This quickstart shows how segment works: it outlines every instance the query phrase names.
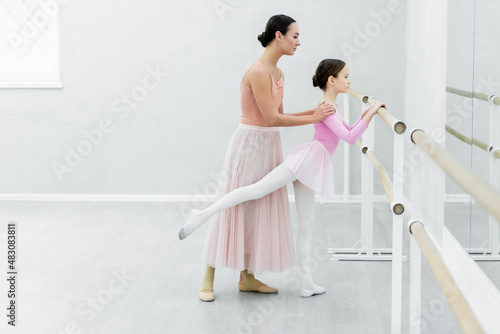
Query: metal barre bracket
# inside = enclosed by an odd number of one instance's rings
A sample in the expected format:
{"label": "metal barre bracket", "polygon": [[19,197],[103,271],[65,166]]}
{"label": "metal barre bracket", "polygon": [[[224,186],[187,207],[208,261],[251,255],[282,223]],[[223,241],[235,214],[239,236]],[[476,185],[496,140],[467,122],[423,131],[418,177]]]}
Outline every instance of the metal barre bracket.
{"label": "metal barre bracket", "polygon": [[419,223],[423,225],[425,229],[425,225],[421,222],[421,219],[410,219],[408,222],[408,226],[410,234],[413,234],[411,228],[412,224],[417,223]]}
{"label": "metal barre bracket", "polygon": [[394,214],[399,215],[403,214],[405,210],[404,205],[401,203],[397,202],[395,203],[391,203],[391,209]]}
{"label": "metal barre bracket", "polygon": [[414,132],[419,131],[423,131],[421,132],[425,133],[422,129],[418,128],[414,128],[414,130],[413,128],[410,134],[410,138],[413,143],[416,144],[414,140],[413,141],[413,136]]}

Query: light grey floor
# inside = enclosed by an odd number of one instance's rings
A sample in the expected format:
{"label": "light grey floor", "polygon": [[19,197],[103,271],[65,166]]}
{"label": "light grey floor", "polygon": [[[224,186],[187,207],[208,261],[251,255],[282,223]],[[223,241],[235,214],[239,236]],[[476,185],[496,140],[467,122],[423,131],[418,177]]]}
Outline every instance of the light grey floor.
{"label": "light grey floor", "polygon": [[[216,301],[210,304],[199,301],[197,295],[204,268],[200,258],[206,227],[181,243],[177,238],[177,231],[192,204],[174,203],[61,202],[13,202],[1,202],[0,216],[2,220],[1,239],[4,245],[7,222],[15,221],[18,227],[19,307],[17,333],[55,334],[66,333],[135,333],[390,333],[391,262],[333,262],[324,254],[327,247],[351,247],[359,238],[360,206],[352,204],[317,204],[313,251],[315,255],[314,277],[317,283],[326,287],[327,294],[305,299],[299,297],[297,269],[282,273],[267,273],[257,278],[280,289],[279,295],[261,295],[237,291],[238,272],[221,269],[216,272]],[[432,276],[423,260],[422,311],[422,333],[460,333],[459,329]],[[375,247],[389,247],[391,239],[391,218],[387,204],[375,204]],[[463,243],[470,239],[470,224],[458,222],[471,207],[457,204],[447,206],[446,220],[454,222],[450,228]],[[403,296],[403,334],[408,328],[408,263],[404,263]],[[500,287],[500,262],[480,264],[495,284]],[[292,204],[293,228],[296,233],[297,219]],[[405,254],[408,254],[409,235],[405,233]],[[1,296],[7,287],[3,282]]]}

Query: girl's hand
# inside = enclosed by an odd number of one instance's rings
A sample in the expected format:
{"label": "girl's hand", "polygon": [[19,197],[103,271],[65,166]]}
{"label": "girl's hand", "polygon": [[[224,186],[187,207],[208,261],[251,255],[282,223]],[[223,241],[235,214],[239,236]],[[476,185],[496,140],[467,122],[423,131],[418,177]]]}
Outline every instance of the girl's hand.
{"label": "girl's hand", "polygon": [[386,107],[385,103],[384,103],[380,101],[376,100],[372,105],[372,109],[374,113],[377,113],[379,108],[384,107],[382,108],[386,108]]}
{"label": "girl's hand", "polygon": [[324,120],[327,117],[334,114],[335,112],[334,108],[328,103],[327,103],[323,101],[318,104],[316,108],[313,109],[313,113],[312,116],[314,120],[314,123],[320,122]]}

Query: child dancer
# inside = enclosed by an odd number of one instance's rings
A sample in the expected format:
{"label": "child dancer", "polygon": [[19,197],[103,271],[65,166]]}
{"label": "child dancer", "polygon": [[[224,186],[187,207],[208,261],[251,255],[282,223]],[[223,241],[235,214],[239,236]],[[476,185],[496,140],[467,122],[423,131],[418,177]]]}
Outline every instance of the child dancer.
{"label": "child dancer", "polygon": [[[350,126],[343,120],[338,112],[315,124],[315,134],[311,142],[297,146],[281,164],[256,183],[233,190],[208,207],[202,210],[193,210],[188,221],[178,233],[181,240],[187,237],[214,215],[219,212],[246,201],[258,199],[293,182],[299,223],[299,230],[297,240],[297,253],[301,270],[302,281],[301,296],[308,297],[326,292],[324,288],[314,284],[310,270],[306,264],[310,258],[311,248],[311,234],[314,218],[315,192],[330,199],[334,192],[331,158],[337,148],[340,138],[350,144],[354,144],[367,128],[369,123],[379,108],[385,105],[376,100],[372,106],[366,109],[354,125]],[[339,93],[345,93],[349,87],[348,69],[342,60],[334,59],[324,59],[318,66],[313,77],[313,86],[323,90],[323,100],[332,105],[337,111],[336,98]]]}

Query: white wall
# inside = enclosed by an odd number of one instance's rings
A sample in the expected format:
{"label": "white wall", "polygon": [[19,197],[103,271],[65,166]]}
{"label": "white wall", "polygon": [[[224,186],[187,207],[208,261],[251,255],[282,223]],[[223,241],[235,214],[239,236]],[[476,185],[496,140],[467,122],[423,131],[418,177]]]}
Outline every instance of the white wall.
{"label": "white wall", "polygon": [[[392,7],[397,1],[264,1],[219,1],[232,9],[219,16],[212,1],[117,1],[73,0],[60,8],[61,79],[64,89],[0,89],[2,108],[0,115],[0,175],[1,193],[57,194],[62,193],[89,194],[176,194],[213,193],[213,178],[220,169],[229,139],[239,122],[239,86],[242,75],[249,63],[264,50],[256,38],[272,14],[284,13],[296,19],[299,25],[301,45],[294,57],[283,57],[279,64],[285,74],[285,112],[297,112],[314,107],[321,97],[320,90],[311,86],[311,78],[318,63],[325,57],[348,60],[353,88],[383,100],[397,117],[403,118],[403,92],[405,53],[405,14],[404,3],[395,11]],[[51,166],[55,161],[65,165],[69,147],[74,149],[86,139],[82,132],[96,129],[105,118],[114,127],[81,163],[59,179]],[[140,87],[150,68],[170,73],[122,120],[125,104],[120,101],[122,94],[140,93]],[[377,153],[390,171],[392,167],[391,153],[392,135],[377,119],[376,145],[381,149]],[[295,145],[311,139],[313,126],[282,129],[282,136],[285,154]],[[342,149],[340,146],[335,160],[337,192],[342,192]],[[360,193],[359,174],[354,173],[351,180],[353,193]],[[359,153],[352,147],[352,169],[359,170]],[[391,17],[381,17],[378,24],[373,13],[393,9]],[[360,32],[367,29],[373,35],[363,39]],[[350,47],[358,53],[345,52]],[[376,192],[382,194],[381,187],[377,186]]]}

